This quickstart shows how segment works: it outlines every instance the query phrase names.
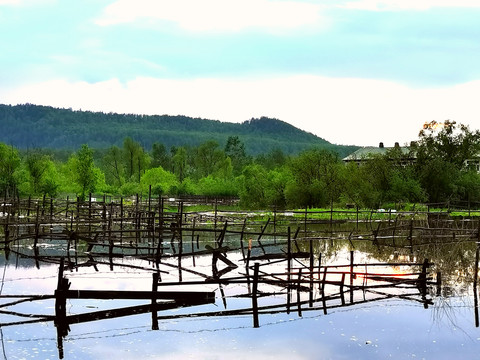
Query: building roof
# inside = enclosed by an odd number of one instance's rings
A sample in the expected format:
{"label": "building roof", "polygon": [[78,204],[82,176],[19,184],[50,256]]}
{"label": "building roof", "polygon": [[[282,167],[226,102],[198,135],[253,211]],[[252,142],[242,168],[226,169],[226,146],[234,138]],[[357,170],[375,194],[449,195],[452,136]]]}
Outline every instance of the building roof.
{"label": "building roof", "polygon": [[408,155],[410,152],[410,147],[402,147],[396,142],[394,147],[384,147],[383,143],[380,143],[378,147],[370,146],[360,148],[354,152],[343,159],[343,161],[347,162],[352,161],[360,161],[365,160],[373,156],[378,155],[383,155],[387,153],[387,151],[397,148],[401,150],[404,155]]}

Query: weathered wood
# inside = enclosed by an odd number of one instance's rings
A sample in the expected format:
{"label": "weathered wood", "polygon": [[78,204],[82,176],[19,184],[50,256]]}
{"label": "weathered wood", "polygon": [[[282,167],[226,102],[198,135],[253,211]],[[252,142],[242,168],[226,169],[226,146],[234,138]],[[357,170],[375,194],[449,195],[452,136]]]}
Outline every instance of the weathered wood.
{"label": "weathered wood", "polygon": [[258,307],[257,295],[258,287],[259,263],[255,263],[254,266],[253,288],[252,293],[252,301],[253,323],[253,327],[255,328],[259,328]]}

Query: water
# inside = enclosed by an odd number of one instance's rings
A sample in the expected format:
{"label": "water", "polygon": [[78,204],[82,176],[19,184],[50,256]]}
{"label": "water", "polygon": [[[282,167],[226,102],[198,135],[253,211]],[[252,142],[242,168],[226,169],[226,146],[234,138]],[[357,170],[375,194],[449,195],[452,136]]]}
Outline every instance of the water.
{"label": "water", "polygon": [[[181,257],[181,272],[178,257],[162,258],[160,290],[215,291],[214,303],[158,311],[158,331],[155,327],[150,310],[140,314],[70,324],[66,336],[59,336],[53,319],[35,323],[11,325],[12,322],[31,321],[30,315],[55,316],[55,299],[37,300],[0,308],[11,313],[0,313],[2,356],[6,359],[119,359],[366,359],[450,359],[455,358],[476,359],[480,348],[480,331],[475,322],[475,301],[471,270],[464,267],[465,262],[473,266],[474,253],[469,244],[460,250],[464,258],[455,263],[451,259],[456,252],[449,246],[416,251],[410,260],[416,264],[430,251],[429,259],[437,264],[430,274],[441,268],[443,272],[443,283],[441,289],[436,288],[434,275],[424,294],[416,285],[367,288],[371,285],[385,285],[389,282],[368,279],[366,290],[339,292],[339,286],[330,284],[325,286],[326,304],[322,303],[320,289],[316,283],[312,291],[313,303],[309,305],[310,291],[299,292],[295,287],[291,289],[287,308],[288,292],[284,286],[259,283],[259,300],[258,328],[254,328],[254,316],[251,311],[252,297],[238,296],[252,293],[251,283],[173,285],[162,286],[169,282],[206,281],[197,273],[213,276],[212,255]],[[57,287],[59,264],[50,262],[52,256],[66,249],[60,242],[55,245],[40,244],[37,259],[20,256],[34,254],[32,248],[25,244],[16,248],[6,261],[4,254],[0,259],[1,295],[53,295]],[[149,291],[152,287],[152,276],[157,264],[138,255],[119,258],[94,257],[95,263],[64,271],[74,290],[106,290]],[[66,316],[148,304],[150,300],[120,300],[66,299]],[[401,249],[379,249],[369,243],[355,243],[355,263],[383,263],[387,259],[404,259]],[[327,242],[315,246],[315,261],[322,252],[322,265],[348,265],[351,247],[348,241],[331,244]],[[420,271],[418,266],[384,266],[377,268],[368,268],[369,273],[378,272],[400,278],[406,273]],[[239,266],[224,274],[227,279],[246,273],[241,250],[227,252],[228,259]],[[261,272],[285,274],[288,262],[282,261],[271,265],[259,260]],[[309,258],[292,261],[292,279],[298,277],[298,269],[308,272]],[[284,244],[268,248],[268,253],[281,253],[286,249]],[[339,281],[341,276],[330,267],[328,280]],[[354,285],[365,285],[366,279],[359,275],[353,280]],[[216,264],[219,272],[229,266],[219,259]],[[262,255],[261,249],[254,246],[251,256]],[[89,258],[80,258],[78,264],[88,264]],[[1,298],[3,304],[17,300]],[[249,312],[226,313],[249,308]],[[308,288],[310,284],[306,280],[302,285]],[[315,271],[315,279],[323,277]],[[364,272],[363,266],[354,271]],[[301,250],[308,246],[300,243]],[[348,266],[342,270],[348,273]]]}

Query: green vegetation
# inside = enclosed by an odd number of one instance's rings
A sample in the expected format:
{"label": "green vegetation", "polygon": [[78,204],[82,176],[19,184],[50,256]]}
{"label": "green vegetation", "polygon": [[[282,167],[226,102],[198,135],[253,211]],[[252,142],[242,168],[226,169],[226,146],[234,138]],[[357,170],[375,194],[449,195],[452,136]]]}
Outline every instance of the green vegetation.
{"label": "green vegetation", "polygon": [[[215,197],[231,196],[240,198],[240,206],[246,209],[265,209],[275,207],[279,209],[329,209],[318,217],[338,218],[332,210],[346,208],[375,209],[420,210],[418,203],[450,203],[464,201],[463,208],[469,208],[475,215],[480,209],[480,173],[473,166],[480,156],[480,132],[447,121],[442,129],[436,131],[434,123],[427,124],[415,145],[410,148],[410,154],[395,148],[382,155],[376,154],[358,164],[342,162],[337,154],[323,148],[313,147],[291,156],[277,148],[256,156],[248,155],[248,148],[236,134],[228,137],[223,148],[217,141],[210,139],[196,146],[173,146],[168,150],[164,143],[154,142],[149,150],[131,137],[125,137],[121,146],[112,145],[106,149],[93,149],[84,144],[65,159],[43,150],[20,151],[15,147],[0,143],[0,196],[31,196],[75,194],[83,198],[89,193],[129,196],[137,194],[146,196],[150,190],[154,196],[201,195]],[[388,216],[388,212],[374,216]],[[448,211],[456,210],[452,206]]]}
{"label": "green vegetation", "polygon": [[[21,149],[37,148],[62,149],[74,150],[85,144],[94,149],[106,149],[114,145],[122,148],[124,139],[129,138],[141,144],[143,149],[151,149],[155,143],[163,144],[164,148],[155,149],[154,160],[161,161],[162,152],[173,147],[197,147],[210,141],[227,146],[226,151],[231,158],[241,157],[243,152],[249,155],[265,154],[274,149],[280,149],[283,153],[291,155],[315,146],[337,152],[342,156],[346,156],[359,147],[334,145],[312,134],[296,128],[280,120],[267,118],[253,119],[240,123],[224,123],[219,121],[181,116],[156,115],[152,116],[81,111],[26,104],[17,106],[0,105],[0,141]],[[245,144],[243,149],[240,144]]]}

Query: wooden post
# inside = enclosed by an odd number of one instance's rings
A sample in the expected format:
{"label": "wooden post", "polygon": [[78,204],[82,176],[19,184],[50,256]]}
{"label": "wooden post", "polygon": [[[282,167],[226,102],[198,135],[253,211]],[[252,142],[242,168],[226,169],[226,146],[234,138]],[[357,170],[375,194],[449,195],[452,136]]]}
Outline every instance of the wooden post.
{"label": "wooden post", "polygon": [[359,222],[359,207],[357,203],[356,208],[356,228],[358,232]]}
{"label": "wooden post", "polygon": [[120,202],[120,244],[122,244],[123,230],[123,222],[124,212],[123,201],[123,197],[121,197]]}
{"label": "wooden post", "polygon": [[265,255],[266,253],[265,249],[260,241],[262,237],[270,221],[270,218],[268,218],[266,223],[262,228],[261,226],[261,231],[258,237],[257,241],[262,250]]}
{"label": "wooden post", "polygon": [[297,294],[297,298],[298,314],[299,317],[302,317],[301,302],[301,291],[300,293],[301,287],[302,274],[302,270],[300,267],[298,274]]}
{"label": "wooden post", "polygon": [[64,258],[61,258],[60,263],[57,287],[55,291],[55,318],[54,323],[57,328],[57,345],[59,353],[59,358],[63,359],[64,354],[63,347],[63,338],[68,334],[69,328],[66,316],[66,291],[69,289],[70,285],[69,281],[63,277],[64,265]]}
{"label": "wooden post", "polygon": [[291,234],[290,227],[288,227],[288,231],[287,248],[287,275],[288,279],[287,282],[290,283],[291,271],[291,257],[292,259],[291,252]]}
{"label": "wooden post", "polygon": [[353,271],[354,259],[354,252],[352,249],[350,252],[350,303],[353,303],[353,292],[354,294],[353,287],[353,279],[356,277]]}
{"label": "wooden post", "polygon": [[65,217],[68,217],[69,205],[69,196],[67,196],[66,200],[66,204]]}
{"label": "wooden post", "polygon": [[39,219],[39,204],[37,203],[36,213],[35,230],[34,246],[34,250],[37,247],[39,235],[40,228]]}
{"label": "wooden post", "polygon": [[156,265],[158,269],[161,258],[163,242],[163,229],[164,223],[163,219],[164,213],[164,200],[162,196],[160,196],[159,199],[159,232],[157,248],[156,253]]}
{"label": "wooden post", "polygon": [[159,330],[157,311],[157,302],[156,300],[157,296],[156,296],[158,288],[159,276],[160,275],[157,271],[152,274],[153,275],[152,288],[152,297],[151,304],[152,310],[151,308],[152,316],[152,330]]}
{"label": "wooden post", "polygon": [[89,193],[89,197],[88,212],[88,237],[91,238],[91,234],[92,218],[92,195],[93,194]]}
{"label": "wooden post", "polygon": [[9,226],[10,216],[10,212],[7,213],[7,217],[6,224],[4,225],[5,243],[5,248],[9,247],[8,246],[9,240],[9,232],[10,234]]}
{"label": "wooden post", "polygon": [[257,299],[258,283],[259,268],[259,264],[257,261],[254,265],[254,276],[253,281],[252,302],[253,320],[253,324],[254,328],[259,328],[258,307]]}
{"label": "wooden post", "polygon": [[244,263],[246,261],[246,257],[245,255],[243,241],[245,228],[246,226],[246,218],[244,218],[244,220],[241,232],[240,239],[240,243],[242,254],[243,259]]}
{"label": "wooden post", "polygon": [[474,290],[473,288],[474,294],[474,306],[475,322],[475,326],[478,327],[480,323],[479,316],[478,296],[477,289],[479,264],[480,250],[480,243],[477,243],[476,255],[475,259],[474,270]]}
{"label": "wooden post", "polygon": [[422,298],[423,301],[424,299],[424,308],[426,309],[428,308],[428,304],[426,300],[427,290],[427,269],[429,266],[428,259],[425,259],[423,264],[422,267],[422,271],[420,275],[418,280],[419,282],[419,286]]}
{"label": "wooden post", "polygon": [[217,221],[218,210],[218,206],[217,201],[218,203],[218,198],[215,198],[215,214],[214,223],[215,237],[216,237]]}
{"label": "wooden post", "polygon": [[276,203],[274,207],[273,222],[274,239],[274,244],[276,244],[276,235],[277,237],[276,230],[276,217],[277,211],[277,207]]}
{"label": "wooden post", "polygon": [[290,312],[291,292],[291,230],[289,226],[288,228],[287,251],[287,314],[291,313]]}
{"label": "wooden post", "polygon": [[195,268],[195,257],[194,252],[195,254],[194,247],[195,231],[195,227],[196,219],[194,216],[192,225],[191,242],[191,247],[192,259],[193,265]]}
{"label": "wooden post", "polygon": [[344,287],[345,277],[345,273],[342,273],[342,276],[340,286],[340,293],[342,305],[345,305]]}
{"label": "wooden post", "polygon": [[27,217],[29,220],[30,214],[31,200],[31,196],[29,195],[28,199],[27,212]]}
{"label": "wooden post", "polygon": [[325,265],[324,269],[323,282],[322,280],[321,292],[322,302],[324,315],[327,315],[327,311],[325,295],[325,289],[326,281],[327,269],[328,269]]}
{"label": "wooden post", "polygon": [[304,220],[304,236],[306,236],[307,232],[307,223],[308,209],[306,205],[305,209]]}
{"label": "wooden post", "polygon": [[[109,225],[108,226],[109,219],[107,219],[107,210],[106,199],[106,195],[104,192],[103,197],[103,211],[102,215],[103,223],[103,228],[105,232],[105,229],[108,229]],[[110,212],[111,214],[111,211]]]}
{"label": "wooden post", "polygon": [[46,215],[45,214],[45,208],[46,194],[43,195],[42,206],[42,216]]}
{"label": "wooden post", "polygon": [[441,295],[442,279],[442,277],[441,272],[437,272],[437,278],[436,276],[437,282],[436,281],[437,289],[436,295],[439,296]]}
{"label": "wooden post", "polygon": [[148,212],[150,215],[151,209],[151,194],[152,186],[150,183],[149,187],[148,200]]}
{"label": "wooden post", "polygon": [[474,268],[474,283],[477,283],[478,277],[479,264],[480,252],[480,243],[477,243],[476,254]]}
{"label": "wooden post", "polygon": [[318,279],[320,282],[321,276],[320,278],[321,274],[321,266],[322,254],[320,253],[319,252],[318,268]]}
{"label": "wooden post", "polygon": [[309,274],[310,279],[310,283],[309,300],[309,307],[313,307],[313,294],[314,286],[313,288],[314,268],[314,262],[313,243],[313,239],[309,239],[310,262],[309,266],[310,276]]}

